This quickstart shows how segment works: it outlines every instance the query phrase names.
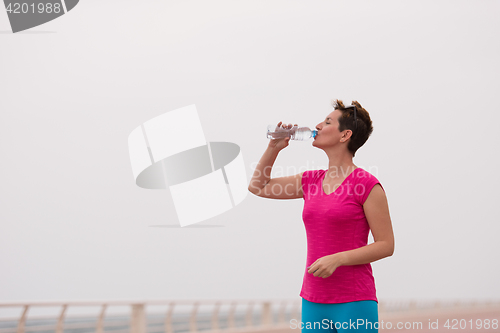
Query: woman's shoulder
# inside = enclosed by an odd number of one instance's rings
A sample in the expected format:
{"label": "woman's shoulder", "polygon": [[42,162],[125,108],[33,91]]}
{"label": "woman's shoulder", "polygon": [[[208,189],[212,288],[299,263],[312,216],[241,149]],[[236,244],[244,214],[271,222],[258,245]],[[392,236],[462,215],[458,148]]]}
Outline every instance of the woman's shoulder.
{"label": "woman's shoulder", "polygon": [[368,195],[373,187],[377,184],[379,184],[385,192],[385,190],[382,185],[378,179],[373,173],[369,172],[361,168],[354,170],[357,171],[354,183],[355,190],[356,190],[361,194],[360,199],[362,204],[365,202]]}
{"label": "woman's shoulder", "polygon": [[359,167],[355,169],[355,178],[356,178],[360,181],[378,181],[377,177],[373,174],[360,167]]}

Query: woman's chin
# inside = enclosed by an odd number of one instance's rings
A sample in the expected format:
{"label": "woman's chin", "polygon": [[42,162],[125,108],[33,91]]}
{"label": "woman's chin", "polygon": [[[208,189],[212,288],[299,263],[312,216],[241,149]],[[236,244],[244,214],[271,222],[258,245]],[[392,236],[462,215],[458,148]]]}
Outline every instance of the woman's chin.
{"label": "woman's chin", "polygon": [[320,144],[318,144],[317,140],[316,140],[312,142],[312,146],[317,148],[319,149],[323,149]]}

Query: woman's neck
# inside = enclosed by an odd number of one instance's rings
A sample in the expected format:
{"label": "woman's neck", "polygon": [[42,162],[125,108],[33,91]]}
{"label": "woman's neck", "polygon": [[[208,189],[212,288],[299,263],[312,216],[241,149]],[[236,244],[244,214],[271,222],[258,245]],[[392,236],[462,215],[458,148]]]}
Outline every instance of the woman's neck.
{"label": "woman's neck", "polygon": [[348,176],[353,170],[358,167],[353,163],[353,157],[351,153],[347,152],[341,152],[335,153],[333,152],[327,153],[329,160],[329,164],[326,176],[333,178],[344,178]]}

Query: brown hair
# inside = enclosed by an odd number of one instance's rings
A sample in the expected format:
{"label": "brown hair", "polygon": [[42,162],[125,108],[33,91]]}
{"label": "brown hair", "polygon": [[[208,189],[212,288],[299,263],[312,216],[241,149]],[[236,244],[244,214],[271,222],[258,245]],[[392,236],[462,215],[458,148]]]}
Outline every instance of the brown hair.
{"label": "brown hair", "polygon": [[355,152],[365,143],[373,131],[372,121],[371,120],[369,114],[356,100],[351,103],[356,106],[357,129],[354,120],[354,108],[346,108],[341,100],[337,99],[332,101],[332,105],[336,110],[340,110],[342,113],[338,120],[339,124],[339,131],[341,132],[347,129],[351,130],[352,134],[349,140],[348,149],[355,157]]}

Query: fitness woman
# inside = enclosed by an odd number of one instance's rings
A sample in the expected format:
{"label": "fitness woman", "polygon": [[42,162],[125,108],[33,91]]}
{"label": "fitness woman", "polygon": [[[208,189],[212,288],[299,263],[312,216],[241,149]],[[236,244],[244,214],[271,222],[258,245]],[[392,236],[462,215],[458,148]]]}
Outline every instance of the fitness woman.
{"label": "fitness woman", "polygon": [[[329,161],[327,170],[308,170],[292,176],[270,178],[272,167],[280,151],[289,145],[289,139],[271,139],[255,170],[249,185],[249,191],[258,196],[271,199],[304,199],[304,206],[302,215],[307,237],[307,258],[302,287],[300,294],[302,298],[302,314],[300,324],[301,332],[378,332],[378,301],[376,295],[375,283],[370,263],[392,255],[394,251],[394,236],[385,191],[376,177],[354,164],[353,159],[357,150],[366,142],[374,129],[368,112],[356,101],[346,107],[341,100],[334,100],[333,105],[334,110],[315,128],[318,132],[312,144],[326,153]],[[370,229],[375,242],[367,245]],[[279,122],[276,127],[291,128],[291,124],[286,125]]]}

